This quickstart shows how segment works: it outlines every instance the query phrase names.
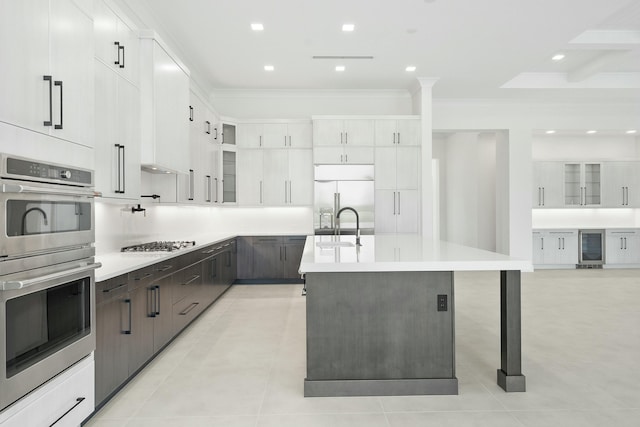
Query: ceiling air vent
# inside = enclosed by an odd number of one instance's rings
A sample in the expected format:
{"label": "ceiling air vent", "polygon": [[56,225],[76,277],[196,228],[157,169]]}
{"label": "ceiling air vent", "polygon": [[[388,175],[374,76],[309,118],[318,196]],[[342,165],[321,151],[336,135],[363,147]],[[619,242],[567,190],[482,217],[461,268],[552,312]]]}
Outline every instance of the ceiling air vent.
{"label": "ceiling air vent", "polygon": [[372,56],[355,56],[341,55],[338,55],[334,56],[313,56],[312,59],[374,59],[374,57]]}

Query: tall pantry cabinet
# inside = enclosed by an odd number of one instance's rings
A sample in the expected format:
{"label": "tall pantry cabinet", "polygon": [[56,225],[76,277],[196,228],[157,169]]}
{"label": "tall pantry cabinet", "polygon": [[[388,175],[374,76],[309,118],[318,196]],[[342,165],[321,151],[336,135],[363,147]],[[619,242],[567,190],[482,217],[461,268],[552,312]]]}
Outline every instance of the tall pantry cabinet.
{"label": "tall pantry cabinet", "polygon": [[94,139],[93,89],[94,85],[93,60],[93,23],[91,14],[72,0],[35,0],[31,1],[3,1],[0,17],[0,50],[2,79],[0,79],[0,122],[55,138],[48,147],[45,142],[40,149],[34,151],[34,157],[43,157],[56,162],[61,153],[52,153],[62,147],[57,141],[70,142],[81,146],[92,147]]}
{"label": "tall pantry cabinet", "polygon": [[96,189],[102,193],[103,197],[130,200],[138,200],[140,193],[140,98],[138,78],[139,44],[136,32],[122,19],[102,1],[98,0],[94,4],[95,52],[95,147]]}

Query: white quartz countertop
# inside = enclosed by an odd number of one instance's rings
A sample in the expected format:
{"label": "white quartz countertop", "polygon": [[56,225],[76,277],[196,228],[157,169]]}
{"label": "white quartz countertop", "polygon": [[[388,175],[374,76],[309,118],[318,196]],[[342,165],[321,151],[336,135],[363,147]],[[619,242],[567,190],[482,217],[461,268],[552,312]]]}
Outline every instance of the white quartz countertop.
{"label": "white quartz countertop", "polygon": [[501,254],[446,242],[429,240],[417,235],[385,235],[361,236],[361,247],[355,246],[355,236],[309,236],[306,241],[299,270],[301,274],[315,272],[356,272],[379,271],[467,271],[508,270],[533,271],[531,260],[517,259]]}
{"label": "white quartz countertop", "polygon": [[236,234],[222,233],[201,235],[196,238],[193,235],[188,238],[181,238],[163,239],[166,240],[193,240],[197,243],[195,246],[170,252],[114,252],[102,254],[95,255],[96,262],[102,263],[102,267],[96,270],[95,279],[97,283],[156,263],[200,249],[206,246],[220,242],[237,236]]}

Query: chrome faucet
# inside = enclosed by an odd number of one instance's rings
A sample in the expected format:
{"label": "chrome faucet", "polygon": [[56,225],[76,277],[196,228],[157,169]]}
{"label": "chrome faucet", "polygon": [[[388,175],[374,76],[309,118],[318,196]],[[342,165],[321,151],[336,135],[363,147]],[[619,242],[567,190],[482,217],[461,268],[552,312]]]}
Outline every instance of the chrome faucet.
{"label": "chrome faucet", "polygon": [[38,211],[42,213],[43,219],[43,224],[47,227],[48,223],[46,212],[42,209],[38,207],[34,207],[25,211],[22,216],[22,235],[26,235],[26,219],[28,214],[33,211]]}
{"label": "chrome faucet", "polygon": [[351,211],[355,214],[356,218],[356,246],[361,246],[360,239],[359,213],[353,208],[351,207],[345,207],[341,209],[340,209],[336,215],[336,219],[339,220],[340,216],[341,213],[346,210],[350,210]]}

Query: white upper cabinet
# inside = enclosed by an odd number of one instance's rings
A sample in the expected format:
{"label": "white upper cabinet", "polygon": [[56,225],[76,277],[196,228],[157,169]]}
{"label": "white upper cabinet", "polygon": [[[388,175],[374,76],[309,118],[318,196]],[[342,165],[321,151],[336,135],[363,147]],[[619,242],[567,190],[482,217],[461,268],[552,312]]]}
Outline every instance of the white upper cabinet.
{"label": "white upper cabinet", "polygon": [[603,207],[627,207],[632,208],[640,206],[640,162],[634,162],[630,161],[626,162],[621,161],[617,162],[602,162],[602,203]]}
{"label": "white upper cabinet", "polygon": [[0,22],[0,56],[2,60],[2,78],[0,82],[0,121],[18,126],[93,148],[94,121],[93,20],[71,0],[36,0],[27,2],[19,1],[3,1]]}
{"label": "white upper cabinet", "polygon": [[421,142],[421,122],[419,118],[412,119],[379,119],[375,121],[375,146],[392,146],[396,145],[407,146],[419,146]]}
{"label": "white upper cabinet", "polygon": [[129,25],[114,11],[102,0],[96,0],[94,3],[94,26],[95,56],[101,61],[115,70],[121,75],[137,86],[139,78],[138,68],[139,42],[137,32]]}
{"label": "white upper cabinet", "polygon": [[312,128],[310,123],[287,122],[276,122],[272,123],[245,123],[238,125],[238,146],[245,148],[310,148],[312,145]]}
{"label": "white upper cabinet", "polygon": [[242,149],[237,152],[237,167],[238,199],[239,205],[250,206],[262,205],[264,202],[264,188],[263,165],[263,150]]}
{"label": "white upper cabinet", "polygon": [[534,208],[559,208],[564,206],[563,198],[564,164],[561,162],[534,162],[533,167],[533,179],[532,202]]}
{"label": "white upper cabinet", "polygon": [[585,207],[595,207],[601,205],[601,163],[579,163],[564,163],[564,204],[568,207],[580,206]]}
{"label": "white upper cabinet", "polygon": [[318,119],[313,121],[313,146],[374,146],[374,120],[368,119]]}
{"label": "white upper cabinet", "polygon": [[178,173],[188,174],[190,161],[189,144],[189,78],[188,71],[176,60],[149,34],[144,34],[140,40],[141,74],[140,88],[141,96],[141,111],[142,141],[141,161],[143,166]]}
{"label": "white upper cabinet", "polygon": [[140,199],[141,191],[139,107],[140,102],[139,91],[132,83],[118,75],[111,67],[97,60],[95,66],[95,110],[96,116],[95,125],[95,182],[96,190],[102,193],[102,197],[132,200]]}

